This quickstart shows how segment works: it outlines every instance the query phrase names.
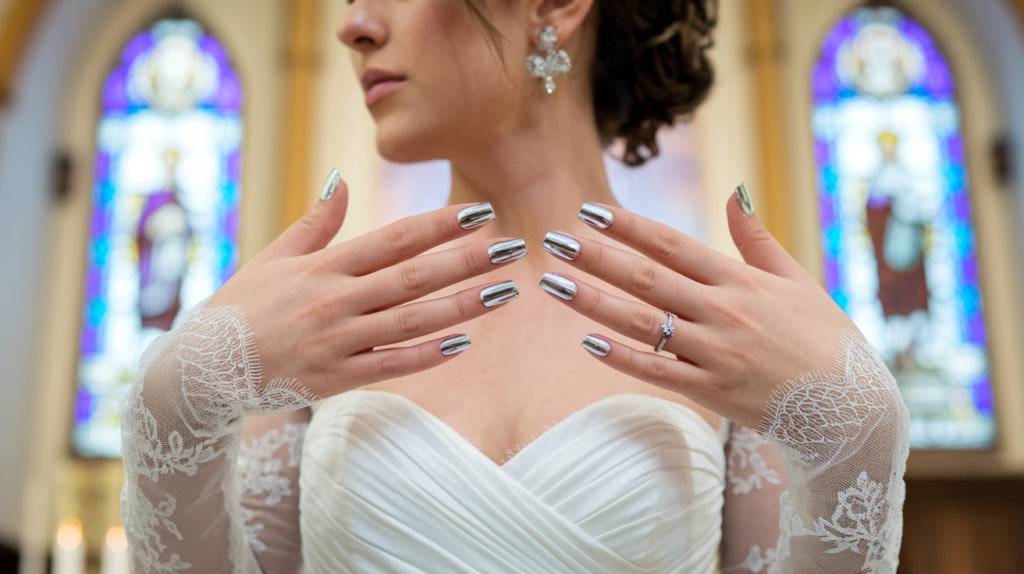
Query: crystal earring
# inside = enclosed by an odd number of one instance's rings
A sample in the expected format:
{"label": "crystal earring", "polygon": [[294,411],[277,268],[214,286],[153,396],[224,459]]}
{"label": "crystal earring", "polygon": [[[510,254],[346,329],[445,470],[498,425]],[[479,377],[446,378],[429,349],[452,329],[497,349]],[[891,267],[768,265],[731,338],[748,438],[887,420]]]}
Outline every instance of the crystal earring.
{"label": "crystal earring", "polygon": [[545,90],[548,94],[552,94],[556,88],[554,80],[554,76],[565,74],[571,70],[572,65],[568,54],[563,50],[554,50],[558,39],[553,26],[547,26],[541,31],[537,48],[537,54],[533,54],[528,57],[527,66],[531,76],[544,79]]}

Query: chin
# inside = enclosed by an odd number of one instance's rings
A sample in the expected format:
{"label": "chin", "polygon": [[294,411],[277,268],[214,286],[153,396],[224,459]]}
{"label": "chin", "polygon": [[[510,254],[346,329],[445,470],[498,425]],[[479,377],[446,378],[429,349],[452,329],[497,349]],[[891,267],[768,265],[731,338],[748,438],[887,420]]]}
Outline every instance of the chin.
{"label": "chin", "polygon": [[386,160],[397,163],[412,163],[440,159],[446,159],[439,144],[444,140],[438,135],[438,130],[426,129],[422,126],[415,126],[408,123],[395,121],[397,117],[377,122],[376,144],[379,154]]}

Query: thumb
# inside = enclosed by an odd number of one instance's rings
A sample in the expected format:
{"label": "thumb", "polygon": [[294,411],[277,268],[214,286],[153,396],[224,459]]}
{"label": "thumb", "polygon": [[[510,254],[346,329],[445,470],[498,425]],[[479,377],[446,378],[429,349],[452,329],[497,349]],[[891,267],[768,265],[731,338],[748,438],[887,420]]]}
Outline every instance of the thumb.
{"label": "thumb", "polygon": [[348,200],[348,188],[337,169],[332,169],[325,182],[318,203],[298,220],[287,228],[260,256],[270,258],[291,257],[309,254],[322,249],[336,236],[345,218]]}
{"label": "thumb", "polygon": [[763,225],[755,214],[751,198],[745,183],[740,183],[727,207],[727,214],[731,235],[740,253],[747,264],[772,274],[792,279],[803,279],[807,277],[807,273],[788,253]]}

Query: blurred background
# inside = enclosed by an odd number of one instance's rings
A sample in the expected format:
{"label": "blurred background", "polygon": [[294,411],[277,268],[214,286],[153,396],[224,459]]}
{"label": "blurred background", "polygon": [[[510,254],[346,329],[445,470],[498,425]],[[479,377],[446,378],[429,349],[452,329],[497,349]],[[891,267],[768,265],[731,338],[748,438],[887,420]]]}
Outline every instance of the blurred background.
{"label": "blurred background", "polygon": [[[133,382],[140,352],[182,311],[208,296],[311,205],[329,168],[338,167],[352,189],[349,215],[339,240],[445,204],[449,181],[444,162],[398,166],[381,160],[373,146],[373,127],[346,52],[333,35],[346,3],[336,0],[0,0],[0,573],[126,573],[118,499],[123,473],[119,459],[118,396]],[[674,226],[733,256],[722,207],[736,184],[747,181],[763,221],[852,317],[892,368],[912,415],[912,434],[901,573],[1024,573],[1024,340],[1021,329],[1024,270],[1024,184],[1019,173],[1024,151],[1024,0],[908,0],[866,3],[848,0],[720,0],[720,23],[712,55],[719,75],[712,96],[691,121],[661,134],[662,157],[639,169],[627,169],[608,154],[607,170],[623,206]]]}

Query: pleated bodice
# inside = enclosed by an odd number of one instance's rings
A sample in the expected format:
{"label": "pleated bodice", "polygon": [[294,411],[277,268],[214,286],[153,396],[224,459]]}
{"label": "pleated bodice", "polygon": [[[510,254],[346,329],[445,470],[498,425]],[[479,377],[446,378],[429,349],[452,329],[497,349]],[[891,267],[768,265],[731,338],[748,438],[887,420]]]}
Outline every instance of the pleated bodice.
{"label": "pleated bodice", "polygon": [[635,574],[714,573],[720,544],[725,467],[722,439],[697,413],[681,405],[645,395],[616,395],[589,405],[551,428],[503,465],[497,465],[452,428],[410,400],[395,394],[356,390],[322,402],[316,410],[306,436],[300,476],[301,526],[305,567],[310,574],[345,573],[578,573]]}

